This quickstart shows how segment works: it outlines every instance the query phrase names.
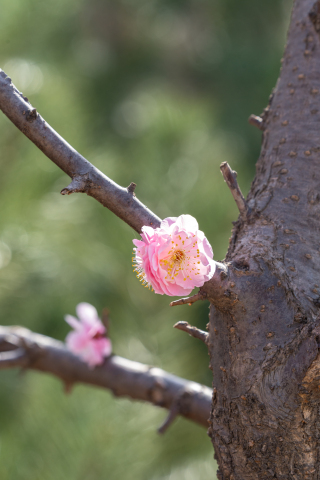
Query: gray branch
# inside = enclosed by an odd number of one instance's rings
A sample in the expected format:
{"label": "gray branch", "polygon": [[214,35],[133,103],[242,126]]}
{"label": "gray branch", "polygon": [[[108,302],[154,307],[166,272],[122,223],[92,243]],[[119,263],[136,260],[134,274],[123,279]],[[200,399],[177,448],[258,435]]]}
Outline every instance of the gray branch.
{"label": "gray branch", "polygon": [[69,387],[76,383],[83,383],[111,390],[115,396],[123,396],[138,400],[145,401],[172,411],[176,411],[178,398],[178,414],[208,428],[208,421],[211,406],[212,390],[205,386],[189,381],[168,373],[161,369],[136,362],[114,355],[107,359],[101,366],[91,369],[80,359],[70,352],[62,342],[53,339],[30,331],[21,327],[6,327],[0,326],[0,365],[0,370],[15,367],[21,367],[51,374],[59,378],[65,385]]}
{"label": "gray branch", "polygon": [[140,234],[142,226],[158,227],[161,220],[143,204],[136,197],[132,189],[119,186],[96,168],[64,140],[39,114],[13,84],[10,78],[0,68],[0,109],[14,124],[28,138],[51,160],[72,179],[70,185],[62,190],[61,194],[70,194],[76,192],[83,192],[93,197],[123,220]]}

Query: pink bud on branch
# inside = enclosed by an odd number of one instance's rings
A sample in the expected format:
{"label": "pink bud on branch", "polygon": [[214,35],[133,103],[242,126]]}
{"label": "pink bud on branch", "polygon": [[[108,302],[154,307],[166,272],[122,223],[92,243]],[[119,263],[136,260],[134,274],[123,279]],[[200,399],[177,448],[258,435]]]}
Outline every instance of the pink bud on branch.
{"label": "pink bud on branch", "polygon": [[109,357],[112,351],[112,347],[110,339],[106,337],[106,329],[99,318],[95,307],[87,303],[81,303],[77,305],[76,310],[79,320],[71,315],[66,315],[65,320],[74,330],[67,335],[66,340],[66,345],[70,351],[81,358],[91,367],[102,364],[105,357]]}

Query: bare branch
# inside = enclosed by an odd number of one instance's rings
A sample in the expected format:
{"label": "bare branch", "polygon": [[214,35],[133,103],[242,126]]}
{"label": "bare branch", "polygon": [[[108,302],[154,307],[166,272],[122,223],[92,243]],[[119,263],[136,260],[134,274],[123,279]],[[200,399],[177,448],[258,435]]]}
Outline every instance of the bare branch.
{"label": "bare branch", "polygon": [[71,185],[62,190],[61,194],[70,194],[74,192],[83,192],[93,197],[123,220],[140,234],[142,226],[158,227],[161,220],[143,204],[126,188],[121,187],[114,182],[97,169],[72,147],[49,125],[45,121],[29,103],[27,98],[22,95],[12,83],[10,78],[0,68],[0,109],[14,124],[22,132],[51,160],[72,179]]}
{"label": "bare branch", "polygon": [[224,162],[220,164],[220,169],[223,175],[224,179],[228,186],[233,196],[239,210],[241,219],[245,221],[247,217],[250,212],[249,206],[247,204],[241,191],[237,181],[237,172],[233,171],[227,162]]}
{"label": "bare branch", "polygon": [[254,126],[263,131],[264,129],[263,123],[263,119],[260,117],[253,114],[251,114],[248,119],[248,123]]}
{"label": "bare branch", "polygon": [[17,338],[17,344],[27,346],[23,349],[27,356],[20,355],[19,347],[9,352],[12,356],[12,361],[0,363],[0,368],[22,367],[51,374],[59,378],[67,386],[67,390],[76,383],[84,383],[112,390],[115,396],[124,396],[134,399],[149,402],[153,404],[170,410],[179,398],[179,414],[207,428],[211,404],[212,390],[207,387],[170,374],[158,368],[152,367],[117,356],[112,356],[105,360],[104,364],[93,369],[70,352],[63,343],[46,336],[34,333],[21,327],[6,327],[0,326],[0,351],[6,349],[8,336]]}
{"label": "bare branch", "polygon": [[177,306],[187,304],[191,306],[191,305],[197,301],[202,300],[204,300],[206,297],[206,293],[204,292],[199,291],[198,293],[190,297],[185,297],[174,301],[170,303],[170,306]]}
{"label": "bare branch", "polygon": [[179,321],[172,327],[181,330],[187,333],[191,336],[200,340],[206,343],[208,337],[208,333],[194,326],[191,326],[188,322],[184,321]]}

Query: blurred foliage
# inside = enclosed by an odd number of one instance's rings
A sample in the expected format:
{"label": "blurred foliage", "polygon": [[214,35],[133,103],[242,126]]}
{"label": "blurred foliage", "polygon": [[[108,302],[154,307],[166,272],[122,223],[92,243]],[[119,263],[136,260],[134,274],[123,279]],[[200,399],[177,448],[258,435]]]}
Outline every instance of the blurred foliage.
{"label": "blurred foliage", "polygon": [[[246,195],[254,175],[254,166],[259,153],[261,134],[246,122],[249,114],[262,112],[277,78],[292,1],[211,0],[0,0],[0,65],[43,116],[71,145],[120,185],[137,184],[136,195],[162,218],[188,213],[196,217],[213,246],[216,260],[224,257],[233,220],[237,218],[237,210],[219,172],[220,161],[228,161],[239,173],[239,182]],[[190,307],[168,308],[169,298],[158,296],[141,287],[131,269],[132,230],[91,198],[78,194],[63,198],[59,192],[70,180],[1,114],[0,119],[1,206],[0,227],[0,308],[2,324],[17,324],[63,340],[69,329],[62,318],[67,313],[73,314],[77,302],[88,301],[100,311],[107,306],[111,313],[111,334],[115,352],[128,358],[156,365],[180,376],[211,385],[206,347],[181,332],[171,330],[177,320],[187,320],[205,329],[209,306],[204,302]],[[204,429],[182,419],[178,420],[162,438],[155,433],[166,413],[148,405],[112,398],[110,393],[78,385],[70,396],[65,396],[59,381],[31,372],[21,376],[15,371],[0,373],[0,476],[2,480],[57,480],[139,479],[144,480],[195,480],[215,477],[216,466],[211,445]]]}

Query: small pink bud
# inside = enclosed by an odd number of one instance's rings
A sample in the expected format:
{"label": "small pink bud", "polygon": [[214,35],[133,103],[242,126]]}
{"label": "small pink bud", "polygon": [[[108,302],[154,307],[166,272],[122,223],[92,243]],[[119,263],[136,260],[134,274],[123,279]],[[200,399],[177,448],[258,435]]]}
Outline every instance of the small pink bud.
{"label": "small pink bud", "polygon": [[102,364],[105,357],[110,357],[112,350],[112,345],[110,339],[105,337],[106,329],[98,316],[96,309],[91,305],[87,303],[81,303],[77,305],[76,310],[79,320],[71,315],[66,315],[65,320],[74,330],[67,335],[66,340],[66,345],[70,351],[81,358],[91,367]]}

